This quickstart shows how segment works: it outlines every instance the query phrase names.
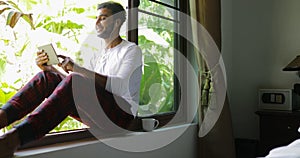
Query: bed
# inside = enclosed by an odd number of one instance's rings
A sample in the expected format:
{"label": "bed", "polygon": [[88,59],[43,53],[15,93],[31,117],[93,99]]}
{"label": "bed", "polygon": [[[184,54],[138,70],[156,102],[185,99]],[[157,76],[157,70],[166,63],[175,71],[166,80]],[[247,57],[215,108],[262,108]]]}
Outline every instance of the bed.
{"label": "bed", "polygon": [[294,141],[293,142],[286,146],[279,147],[272,149],[269,153],[265,158],[300,158],[300,139],[298,139]]}

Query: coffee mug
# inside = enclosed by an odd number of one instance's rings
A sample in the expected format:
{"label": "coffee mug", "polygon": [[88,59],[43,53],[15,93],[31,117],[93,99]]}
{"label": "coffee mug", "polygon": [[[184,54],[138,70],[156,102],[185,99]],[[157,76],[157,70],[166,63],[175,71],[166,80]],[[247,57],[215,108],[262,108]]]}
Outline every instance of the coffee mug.
{"label": "coffee mug", "polygon": [[153,118],[145,118],[143,119],[142,120],[142,126],[144,131],[151,131],[157,128],[159,124],[159,121]]}

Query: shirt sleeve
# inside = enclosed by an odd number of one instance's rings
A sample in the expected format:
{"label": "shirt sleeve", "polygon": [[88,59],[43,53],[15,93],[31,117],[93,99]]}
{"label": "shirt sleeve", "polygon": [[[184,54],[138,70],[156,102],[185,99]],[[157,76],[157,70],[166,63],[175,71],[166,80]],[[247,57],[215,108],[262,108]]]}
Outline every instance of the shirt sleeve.
{"label": "shirt sleeve", "polygon": [[138,102],[139,91],[140,87],[140,82],[142,74],[142,55],[141,51],[139,47],[135,45],[133,45],[128,48],[124,55],[120,64],[119,69],[116,75],[110,76],[107,78],[106,89],[114,94],[124,97],[126,99],[130,99],[135,98],[138,100],[134,100],[134,102]]}

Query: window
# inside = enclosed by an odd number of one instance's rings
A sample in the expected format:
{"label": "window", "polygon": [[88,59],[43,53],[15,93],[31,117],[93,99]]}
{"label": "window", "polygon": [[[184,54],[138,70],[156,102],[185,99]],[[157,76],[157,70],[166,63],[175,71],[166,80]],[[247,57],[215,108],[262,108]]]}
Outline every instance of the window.
{"label": "window", "polygon": [[176,9],[177,4],[173,1],[174,7],[163,3],[159,3],[155,1],[141,0],[138,11],[138,43],[141,48],[144,55],[144,72],[142,80],[142,87],[140,97],[140,101],[139,116],[155,115],[170,112],[174,112],[176,107],[174,100],[174,60],[174,51],[178,50],[176,43],[176,37],[175,33],[179,23]]}
{"label": "window", "polygon": [[[161,126],[167,124],[179,109],[180,96],[181,88],[178,82],[178,76],[174,76],[174,72],[181,68],[174,51],[185,52],[184,39],[177,34],[185,28],[181,26],[185,23],[180,20],[179,12],[186,12],[186,0],[118,0],[128,11],[127,23],[128,33],[124,37],[139,44],[143,51],[145,64],[140,96],[140,104],[137,122],[134,129],[139,131],[140,125],[140,118],[149,116],[158,118]],[[34,24],[28,25],[25,20],[19,20],[16,24],[14,30],[5,25],[6,21],[6,17],[9,11],[2,12],[0,16],[0,27],[4,29],[0,33],[0,47],[5,49],[0,50],[0,107],[4,103],[24,84],[39,70],[35,66],[34,62],[36,46],[37,39],[39,40],[43,37],[50,41],[54,42],[59,50],[64,53],[69,53],[81,46],[84,38],[94,26],[94,20],[93,18],[96,14],[96,5],[101,2],[97,1],[89,2],[74,0],[56,1],[45,3],[40,3],[34,0],[29,1],[25,0],[20,0],[17,5],[21,11],[30,13],[34,12]],[[60,125],[51,132],[54,132],[41,141],[39,145],[55,142],[83,138],[91,136],[84,125],[68,116]],[[81,63],[80,52],[75,52],[69,55]],[[47,8],[47,12],[43,13],[39,8]],[[13,77],[10,72],[17,72]],[[33,146],[37,143],[27,145],[27,147]],[[11,54],[11,50],[18,50]],[[30,29],[34,27],[34,32]],[[151,93],[153,91],[160,93]]]}
{"label": "window", "polygon": [[179,110],[179,104],[181,100],[181,89],[178,80],[178,76],[175,75],[175,71],[179,72],[181,68],[176,52],[186,52],[184,44],[185,40],[180,35],[184,29],[184,20],[180,20],[180,12],[186,13],[186,1],[180,0],[131,0],[129,3],[129,24],[128,28],[138,28],[129,30],[128,37],[129,40],[134,41],[141,47],[144,57],[144,73],[142,79],[140,97],[140,104],[138,114],[139,118],[148,117],[156,117],[164,125],[170,121],[177,111],[183,113],[183,109]]}

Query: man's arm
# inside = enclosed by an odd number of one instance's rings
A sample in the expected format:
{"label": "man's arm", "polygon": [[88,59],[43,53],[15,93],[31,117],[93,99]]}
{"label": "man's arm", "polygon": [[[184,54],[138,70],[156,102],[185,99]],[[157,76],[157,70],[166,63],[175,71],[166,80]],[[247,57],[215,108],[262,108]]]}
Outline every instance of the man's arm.
{"label": "man's arm", "polygon": [[81,74],[87,77],[88,78],[95,79],[97,84],[98,84],[102,87],[105,88],[106,86],[107,80],[107,76],[102,75],[95,72],[87,69],[76,64],[76,65],[73,66],[73,72],[76,72]]}
{"label": "man's arm", "polygon": [[95,79],[97,84],[98,84],[102,87],[105,88],[107,80],[107,76],[102,75],[95,72],[87,69],[83,67],[82,67],[77,64],[70,58],[62,55],[59,55],[57,56],[64,59],[62,63],[58,64],[61,68],[62,67],[65,72],[69,73],[69,71],[76,72],[83,75],[88,78]]}

